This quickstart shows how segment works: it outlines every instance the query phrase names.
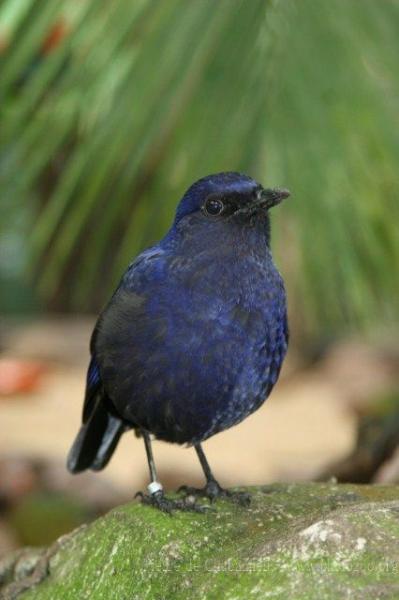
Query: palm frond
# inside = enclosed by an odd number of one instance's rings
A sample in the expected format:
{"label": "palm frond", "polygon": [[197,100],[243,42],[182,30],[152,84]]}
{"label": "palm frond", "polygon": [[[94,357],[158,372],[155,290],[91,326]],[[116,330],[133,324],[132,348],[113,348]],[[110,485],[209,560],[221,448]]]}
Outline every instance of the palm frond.
{"label": "palm frond", "polygon": [[289,288],[292,313],[304,331],[322,334],[341,328],[382,325],[395,319],[398,292],[399,238],[397,234],[399,133],[396,107],[399,83],[397,72],[399,5],[395,1],[322,0],[316,4],[310,0],[275,0],[182,2],[79,0],[4,0],[0,12],[1,103],[0,172],[2,191],[0,232],[16,229],[23,242],[25,268],[36,281],[38,292],[46,304],[64,309],[85,310],[96,308],[104,301],[129,260],[140,250],[163,234],[171,221],[176,201],[190,182],[208,173],[223,170],[245,170],[267,185],[285,185],[293,191],[293,199],[275,215],[274,244]]}

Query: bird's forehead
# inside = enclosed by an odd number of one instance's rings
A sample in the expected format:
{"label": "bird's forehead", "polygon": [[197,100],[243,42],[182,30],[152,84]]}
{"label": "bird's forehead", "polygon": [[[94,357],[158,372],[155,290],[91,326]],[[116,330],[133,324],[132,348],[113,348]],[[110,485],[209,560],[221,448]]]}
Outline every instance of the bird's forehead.
{"label": "bird's forehead", "polygon": [[248,176],[237,173],[222,173],[217,175],[207,177],[199,181],[191,187],[194,189],[197,187],[198,192],[209,193],[247,193],[258,187],[258,183]]}

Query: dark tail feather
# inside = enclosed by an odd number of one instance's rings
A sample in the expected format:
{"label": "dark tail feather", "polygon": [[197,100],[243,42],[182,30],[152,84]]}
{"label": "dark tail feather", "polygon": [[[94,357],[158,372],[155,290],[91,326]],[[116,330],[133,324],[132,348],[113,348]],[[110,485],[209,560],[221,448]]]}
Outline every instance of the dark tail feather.
{"label": "dark tail feather", "polygon": [[110,415],[108,425],[103,437],[95,459],[91,466],[91,469],[97,471],[105,467],[108,463],[120,439],[126,428],[120,420]]}
{"label": "dark tail feather", "polygon": [[100,470],[108,463],[117,445],[122,434],[126,428],[122,421],[109,413],[101,398],[102,397],[98,397],[93,410],[86,422],[81,427],[68,455],[67,464],[68,470],[72,473],[77,473],[87,469]]}

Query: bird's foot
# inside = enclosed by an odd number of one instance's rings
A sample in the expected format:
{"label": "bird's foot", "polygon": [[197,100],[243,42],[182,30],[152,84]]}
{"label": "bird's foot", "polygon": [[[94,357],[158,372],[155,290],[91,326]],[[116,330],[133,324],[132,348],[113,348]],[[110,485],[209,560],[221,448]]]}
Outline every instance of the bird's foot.
{"label": "bird's foot", "polygon": [[152,506],[162,511],[170,514],[177,510],[201,513],[209,512],[210,507],[206,505],[197,504],[194,496],[188,496],[182,499],[180,498],[175,499],[167,498],[164,494],[162,490],[160,490],[154,493],[146,494],[139,492],[134,496],[139,498],[142,504]]}
{"label": "bird's foot", "polygon": [[209,499],[211,503],[217,498],[222,498],[234,502],[243,506],[249,506],[251,501],[251,497],[249,493],[229,490],[222,488],[216,480],[213,479],[208,481],[204,488],[197,488],[185,486],[181,486],[178,490],[179,493],[184,493],[186,501],[189,498],[205,497]]}

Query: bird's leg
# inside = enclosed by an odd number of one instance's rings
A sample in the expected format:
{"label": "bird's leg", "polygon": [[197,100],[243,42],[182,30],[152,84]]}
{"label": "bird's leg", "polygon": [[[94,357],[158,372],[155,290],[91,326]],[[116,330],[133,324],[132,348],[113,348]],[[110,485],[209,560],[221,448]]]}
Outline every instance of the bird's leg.
{"label": "bird's leg", "polygon": [[143,430],[141,431],[144,440],[151,481],[147,487],[148,494],[144,494],[141,492],[136,493],[136,497],[140,497],[142,503],[148,505],[154,506],[164,512],[170,513],[174,510],[179,510],[199,512],[206,512],[209,507],[198,505],[188,498],[182,499],[169,499],[164,494],[162,485],[158,480],[156,468],[152,450],[150,435],[148,431]]}
{"label": "bird's leg", "polygon": [[250,495],[244,492],[232,491],[222,488],[214,476],[201,445],[199,443],[194,445],[197,454],[206,479],[206,484],[204,488],[194,488],[186,486],[182,486],[179,490],[185,493],[186,498],[190,496],[200,496],[209,498],[211,502],[220,497],[227,499],[229,499],[242,505],[248,506],[250,503]]}

